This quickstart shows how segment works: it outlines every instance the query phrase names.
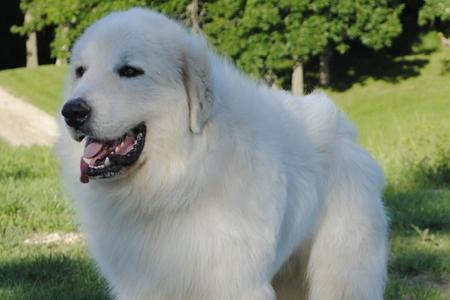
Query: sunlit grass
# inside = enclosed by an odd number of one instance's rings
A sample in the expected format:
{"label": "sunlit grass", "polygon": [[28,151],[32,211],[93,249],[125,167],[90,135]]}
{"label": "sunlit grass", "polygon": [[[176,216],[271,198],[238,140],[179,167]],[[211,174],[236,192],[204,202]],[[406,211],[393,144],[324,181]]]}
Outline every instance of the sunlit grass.
{"label": "sunlit grass", "polygon": [[0,222],[0,300],[23,299],[101,299],[106,297],[105,286],[98,276],[87,254],[85,244],[81,242],[71,245],[28,245],[23,242],[35,233],[68,232],[78,231],[72,211],[61,190],[56,163],[50,150],[45,147],[13,147],[0,141]]}
{"label": "sunlit grass", "polygon": [[13,69],[0,71],[0,86],[4,87],[10,92],[28,101],[44,110],[52,115],[56,114],[59,108],[63,85],[67,71],[67,67],[61,66],[47,65],[49,66],[41,66],[37,68],[32,68],[28,69],[24,68]]}

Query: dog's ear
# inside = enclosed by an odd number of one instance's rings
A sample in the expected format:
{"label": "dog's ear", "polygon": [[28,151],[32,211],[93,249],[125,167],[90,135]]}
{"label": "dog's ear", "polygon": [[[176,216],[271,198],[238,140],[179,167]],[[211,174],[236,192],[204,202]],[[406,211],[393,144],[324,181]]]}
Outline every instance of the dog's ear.
{"label": "dog's ear", "polygon": [[193,37],[191,36],[188,42],[183,58],[182,75],[187,97],[189,109],[189,123],[190,129],[193,133],[197,134],[201,133],[204,124],[209,118],[213,108],[214,97],[212,89],[210,69],[209,58],[209,51],[204,39],[200,37]]}

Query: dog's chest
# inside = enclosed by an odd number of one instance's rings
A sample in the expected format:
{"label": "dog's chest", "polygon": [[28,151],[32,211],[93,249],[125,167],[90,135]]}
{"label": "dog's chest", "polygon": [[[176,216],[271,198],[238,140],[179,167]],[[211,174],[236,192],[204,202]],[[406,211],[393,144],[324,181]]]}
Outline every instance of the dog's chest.
{"label": "dog's chest", "polygon": [[[109,222],[109,226],[100,226],[95,230],[91,230],[90,242],[93,253],[103,273],[114,289],[122,291],[127,290],[130,295],[161,293],[162,299],[178,299],[178,297],[169,297],[175,291],[184,295],[191,295],[195,299],[194,295],[208,293],[204,288],[212,286],[206,283],[215,274],[229,273],[224,268],[235,265],[233,255],[228,255],[227,244],[223,241],[224,236],[219,237],[217,233],[230,232],[238,232],[243,235],[245,231],[240,231],[219,214],[211,211],[203,213],[197,213],[170,218],[142,219],[119,218]],[[228,236],[229,239],[239,239],[235,236]]]}

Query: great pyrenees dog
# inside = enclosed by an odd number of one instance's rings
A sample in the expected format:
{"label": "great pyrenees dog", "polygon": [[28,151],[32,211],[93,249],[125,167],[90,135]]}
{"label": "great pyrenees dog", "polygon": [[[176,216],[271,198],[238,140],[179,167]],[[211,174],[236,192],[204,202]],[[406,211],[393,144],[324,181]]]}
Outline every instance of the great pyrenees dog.
{"label": "great pyrenees dog", "polygon": [[165,16],[145,9],[132,9],[110,14],[87,29],[73,48],[68,86],[62,110],[62,131],[57,147],[67,189],[73,198],[92,256],[117,299],[138,300],[267,300],[280,299],[349,300],[382,299],[386,273],[387,247],[387,221],[380,195],[384,181],[382,172],[372,157],[356,143],[356,130],[324,94],[316,93],[303,97],[296,97],[285,91],[276,91],[241,74],[233,65],[210,50],[204,38],[190,33],[186,28]]}

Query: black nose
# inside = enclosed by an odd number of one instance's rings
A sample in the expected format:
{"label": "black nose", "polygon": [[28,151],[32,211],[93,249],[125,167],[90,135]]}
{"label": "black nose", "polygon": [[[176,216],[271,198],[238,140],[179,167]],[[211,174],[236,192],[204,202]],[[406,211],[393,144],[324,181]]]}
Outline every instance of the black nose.
{"label": "black nose", "polygon": [[79,128],[86,122],[89,117],[91,109],[85,100],[81,98],[76,98],[67,102],[63,107],[61,112],[64,117],[66,122],[68,126],[75,128]]}

